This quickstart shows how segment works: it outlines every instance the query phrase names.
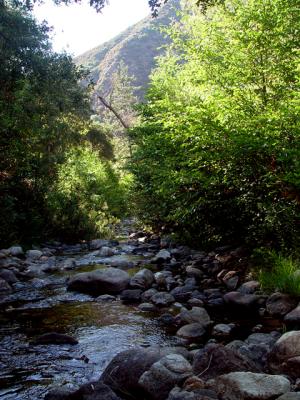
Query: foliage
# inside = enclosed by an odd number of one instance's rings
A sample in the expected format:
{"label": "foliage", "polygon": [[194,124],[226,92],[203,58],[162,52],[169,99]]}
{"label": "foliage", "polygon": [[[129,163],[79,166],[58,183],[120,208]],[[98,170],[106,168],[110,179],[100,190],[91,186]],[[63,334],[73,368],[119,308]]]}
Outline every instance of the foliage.
{"label": "foliage", "polygon": [[299,261],[295,260],[291,257],[286,257],[281,254],[278,254],[274,251],[268,251],[264,249],[260,249],[255,252],[254,258],[260,266],[259,270],[258,277],[263,289],[270,291],[278,291],[298,296],[300,295],[300,265]]}
{"label": "foliage", "polygon": [[[99,223],[100,208],[105,221],[110,221],[111,216],[119,214],[117,200],[112,200],[113,194],[108,193],[108,180],[118,192],[118,180],[107,160],[113,159],[113,149],[111,140],[104,129],[90,120],[89,92],[78,82],[87,75],[79,68],[75,66],[68,55],[53,53],[48,38],[49,28],[44,24],[38,25],[29,13],[19,8],[0,5],[0,148],[2,156],[0,160],[0,220],[1,228],[0,239],[1,247],[15,242],[38,241],[55,233],[66,235],[70,240],[71,209],[74,214],[73,221],[78,221],[79,227],[73,226],[78,238],[79,232],[99,231],[99,225],[104,226],[106,222]],[[88,170],[80,175],[78,169],[71,169],[69,161],[82,151],[83,160],[76,159],[77,164]],[[68,197],[66,193],[66,188],[76,183],[82,192]],[[87,200],[87,190],[91,190],[89,195],[94,202],[96,215],[94,228],[91,212],[91,204]],[[93,148],[93,158],[89,158],[86,148]],[[96,158],[102,172],[95,170]],[[69,176],[63,174],[62,167],[71,172]],[[105,211],[104,201],[113,208]],[[100,184],[103,184],[103,195],[100,196]],[[92,181],[95,181],[95,197],[92,191],[94,187]],[[91,183],[87,178],[91,173]],[[85,229],[83,221],[87,221]],[[96,205],[98,197],[100,204]]]}
{"label": "foliage", "polygon": [[101,235],[107,235],[110,231],[109,227],[113,223],[125,212],[124,191],[117,176],[108,161],[100,160],[91,147],[80,147],[75,148],[68,152],[66,160],[59,168],[58,172],[58,176],[47,195],[47,203],[52,225],[56,235],[70,240],[95,237]]}
{"label": "foliage", "polygon": [[137,145],[131,169],[135,175],[136,197],[141,217],[155,225],[163,225],[180,233],[182,237],[202,245],[221,241],[236,242],[247,240],[249,244],[264,243],[294,249],[299,246],[300,231],[299,220],[300,189],[299,170],[300,151],[299,126],[299,9],[295,3],[285,0],[229,0],[223,5],[211,6],[204,15],[197,8],[190,5],[184,14],[180,24],[176,23],[169,31],[172,41],[153,76],[148,96],[149,102],[143,108],[143,121],[132,133]]}

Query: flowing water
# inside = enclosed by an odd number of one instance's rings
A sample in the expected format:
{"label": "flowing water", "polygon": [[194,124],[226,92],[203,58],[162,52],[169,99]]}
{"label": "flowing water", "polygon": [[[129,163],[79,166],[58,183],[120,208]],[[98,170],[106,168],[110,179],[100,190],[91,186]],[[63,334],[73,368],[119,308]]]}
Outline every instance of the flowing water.
{"label": "flowing water", "polygon": [[[55,273],[26,284],[20,284],[17,292],[7,298],[0,308],[0,399],[8,399],[32,400],[43,399],[46,392],[55,387],[76,387],[94,378],[98,378],[105,367],[114,356],[121,351],[138,346],[171,345],[177,340],[168,334],[159,324],[156,316],[139,311],[137,307],[125,305],[118,300],[110,302],[98,302],[90,296],[67,292],[65,282],[67,277],[79,272],[102,268],[103,264],[89,265],[89,254],[76,255],[79,267],[74,271],[67,271]],[[79,341],[79,345],[34,345],[30,343],[39,335],[53,331],[71,335]],[[134,261],[134,267],[127,272],[133,273],[139,268],[135,265],[140,257],[122,254],[120,259]]]}

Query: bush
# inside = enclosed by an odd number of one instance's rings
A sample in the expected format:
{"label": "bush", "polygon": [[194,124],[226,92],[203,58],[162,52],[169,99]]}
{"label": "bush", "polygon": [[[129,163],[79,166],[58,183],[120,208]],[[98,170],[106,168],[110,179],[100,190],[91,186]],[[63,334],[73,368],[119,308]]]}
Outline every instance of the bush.
{"label": "bush", "polygon": [[298,260],[295,260],[291,257],[286,257],[273,251],[260,250],[255,253],[255,259],[261,258],[259,262],[260,266],[258,274],[258,278],[261,284],[262,288],[268,291],[278,291],[296,296],[300,296],[300,264]]}
{"label": "bush", "polygon": [[98,236],[109,235],[111,231],[111,224],[115,223],[125,212],[126,207],[125,198],[125,187],[119,183],[119,179],[109,162],[101,160],[93,150],[89,147],[72,149],[68,155],[67,160],[64,164],[60,166],[57,179],[52,186],[47,197],[48,210],[51,220],[53,235],[68,240],[73,240],[86,238],[90,238]]}

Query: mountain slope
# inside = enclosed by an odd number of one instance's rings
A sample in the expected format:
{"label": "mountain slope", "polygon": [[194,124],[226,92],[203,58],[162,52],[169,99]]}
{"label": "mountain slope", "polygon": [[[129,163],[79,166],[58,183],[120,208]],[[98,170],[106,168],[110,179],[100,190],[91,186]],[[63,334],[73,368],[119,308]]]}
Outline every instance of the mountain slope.
{"label": "mountain slope", "polygon": [[122,60],[128,68],[129,75],[135,78],[135,86],[140,87],[136,95],[142,98],[149,80],[149,76],[151,71],[155,65],[155,58],[164,50],[160,48],[167,42],[163,34],[159,31],[159,27],[168,25],[172,20],[176,19],[176,9],[179,9],[180,0],[172,0],[160,10],[158,17],[154,19],[150,16],[144,19],[126,30],[111,40],[83,54],[75,59],[76,64],[80,64],[89,69],[91,73],[90,77],[104,93],[109,91],[111,82],[110,79],[113,73],[118,67]]}

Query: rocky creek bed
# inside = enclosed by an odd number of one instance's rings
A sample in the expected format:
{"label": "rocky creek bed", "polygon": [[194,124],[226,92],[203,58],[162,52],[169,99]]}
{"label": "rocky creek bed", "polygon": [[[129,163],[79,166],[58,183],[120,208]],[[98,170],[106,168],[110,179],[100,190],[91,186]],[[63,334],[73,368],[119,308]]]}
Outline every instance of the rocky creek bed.
{"label": "rocky creek bed", "polygon": [[259,284],[248,275],[245,268],[247,256],[244,249],[219,248],[209,254],[180,246],[174,246],[170,241],[136,231],[123,241],[96,240],[72,246],[56,243],[24,253],[18,245],[0,252],[0,399],[90,399],[115,400],[119,399],[188,400],[209,400],[213,399],[236,400],[300,399],[300,310],[298,299],[279,293],[268,295],[261,292]]}

